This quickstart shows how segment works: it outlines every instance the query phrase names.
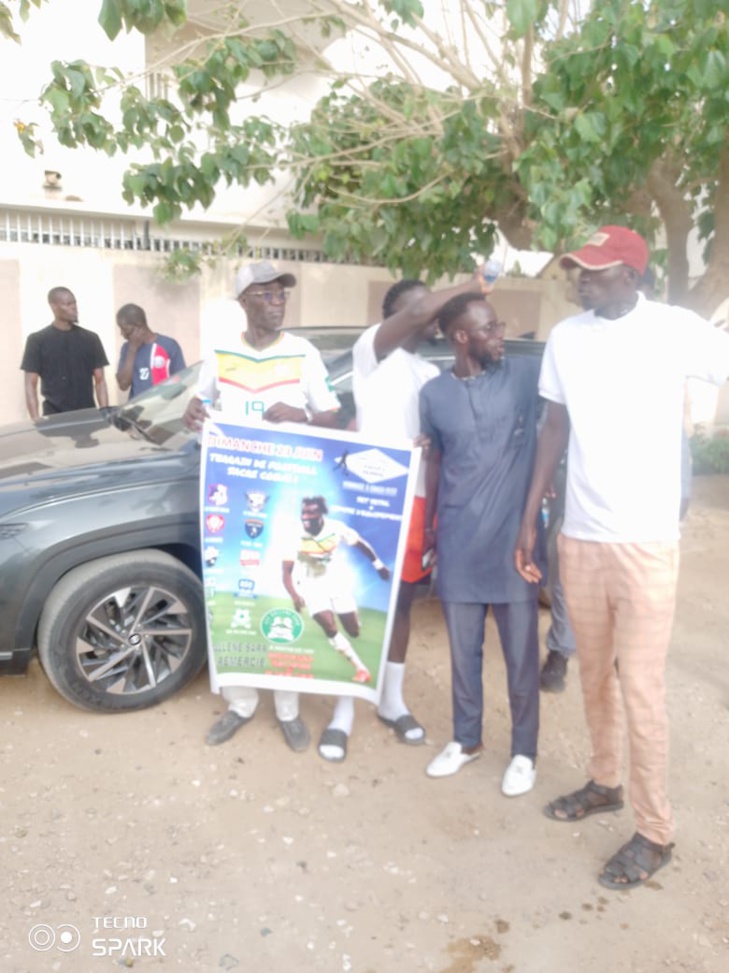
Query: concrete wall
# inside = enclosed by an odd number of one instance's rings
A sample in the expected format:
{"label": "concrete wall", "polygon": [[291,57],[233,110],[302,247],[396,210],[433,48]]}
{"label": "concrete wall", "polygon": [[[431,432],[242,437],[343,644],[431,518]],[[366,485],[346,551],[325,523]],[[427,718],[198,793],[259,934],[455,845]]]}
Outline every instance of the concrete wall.
{"label": "concrete wall", "polygon": [[5,323],[4,344],[5,351],[0,361],[0,414],[3,422],[11,422],[25,415],[23,380],[23,373],[19,370],[24,344],[24,336],[20,328],[21,316],[21,278],[20,261],[0,253],[0,302],[4,310]]}

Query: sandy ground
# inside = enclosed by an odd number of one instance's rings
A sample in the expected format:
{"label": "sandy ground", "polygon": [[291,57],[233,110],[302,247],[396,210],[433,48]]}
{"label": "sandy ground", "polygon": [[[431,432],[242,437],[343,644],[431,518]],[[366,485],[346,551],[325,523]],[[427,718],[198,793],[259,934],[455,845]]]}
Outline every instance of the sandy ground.
{"label": "sandy ground", "polygon": [[[382,973],[392,970],[450,973],[550,973],[554,971],[723,973],[729,969],[729,683],[726,630],[729,625],[729,477],[696,480],[694,505],[684,532],[679,608],[669,668],[669,695],[672,718],[672,791],[679,827],[674,861],[647,886],[624,894],[606,891],[595,880],[601,864],[634,830],[631,811],[592,817],[579,826],[551,823],[540,812],[546,801],[583,783],[587,751],[579,688],[572,665],[565,694],[543,697],[539,776],[534,792],[512,801],[500,795],[499,782],[509,755],[504,673],[493,628],[487,634],[485,755],[454,778],[432,782],[424,774],[426,763],[450,736],[448,651],[439,606],[433,601],[418,602],[408,681],[410,705],[428,726],[427,747],[404,747],[361,703],[347,763],[329,766],[312,750],[297,756],[286,749],[267,699],[255,721],[222,748],[208,749],[201,741],[221,702],[208,694],[205,675],[173,702],[139,714],[105,717],[78,712],[56,695],[36,663],[27,677],[0,680],[2,726],[0,970],[6,973],[146,968],[194,971],[308,971]],[[302,710],[317,737],[329,714],[328,701],[307,697]]]}

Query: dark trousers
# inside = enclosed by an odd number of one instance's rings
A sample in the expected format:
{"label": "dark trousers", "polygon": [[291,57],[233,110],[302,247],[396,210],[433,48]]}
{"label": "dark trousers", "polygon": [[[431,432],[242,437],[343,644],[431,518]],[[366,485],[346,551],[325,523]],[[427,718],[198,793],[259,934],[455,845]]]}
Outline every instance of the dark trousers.
{"label": "dark trousers", "polygon": [[[519,754],[535,759],[539,725],[539,681],[538,606],[536,597],[528,601],[491,605],[498,630],[506,664],[509,700],[512,722],[511,756]],[[485,623],[488,604],[442,602],[451,649],[454,738],[464,749],[478,746],[482,741],[483,697],[482,665]]]}

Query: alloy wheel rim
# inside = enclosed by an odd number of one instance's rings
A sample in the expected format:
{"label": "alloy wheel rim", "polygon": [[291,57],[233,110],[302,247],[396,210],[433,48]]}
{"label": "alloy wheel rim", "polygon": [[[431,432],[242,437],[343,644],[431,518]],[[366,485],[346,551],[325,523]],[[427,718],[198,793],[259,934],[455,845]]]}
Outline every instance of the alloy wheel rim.
{"label": "alloy wheel rim", "polygon": [[117,588],[97,601],[84,617],[76,641],[76,658],[80,670],[89,683],[96,689],[117,695],[134,695],[152,690],[172,675],[186,658],[192,644],[193,632],[192,614],[189,606],[163,585],[139,584]]}

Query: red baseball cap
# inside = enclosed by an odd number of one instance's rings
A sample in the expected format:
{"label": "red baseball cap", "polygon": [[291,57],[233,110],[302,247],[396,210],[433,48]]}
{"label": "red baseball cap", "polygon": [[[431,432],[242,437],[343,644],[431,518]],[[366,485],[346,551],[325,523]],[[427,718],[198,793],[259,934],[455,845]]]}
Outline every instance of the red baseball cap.
{"label": "red baseball cap", "polygon": [[622,265],[630,267],[642,276],[648,264],[649,252],[645,240],[637,233],[625,227],[608,225],[598,229],[583,247],[562,257],[559,265],[566,269],[576,266],[586,269],[600,270]]}

